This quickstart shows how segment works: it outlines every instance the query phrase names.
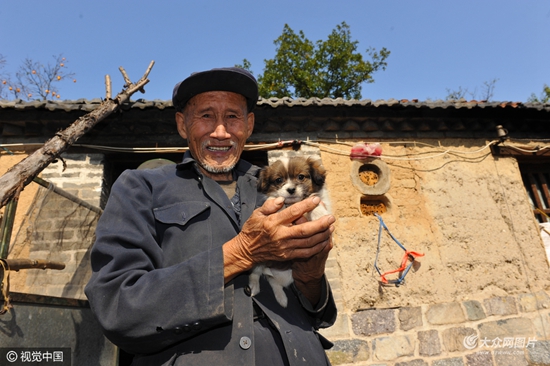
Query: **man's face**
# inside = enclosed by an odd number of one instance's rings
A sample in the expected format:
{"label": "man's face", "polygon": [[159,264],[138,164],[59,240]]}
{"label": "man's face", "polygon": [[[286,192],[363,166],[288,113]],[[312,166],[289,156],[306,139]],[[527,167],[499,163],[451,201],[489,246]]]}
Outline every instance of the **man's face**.
{"label": "man's face", "polygon": [[247,113],[247,105],[245,97],[237,93],[220,91],[212,91],[199,94],[189,100],[183,112],[176,112],[176,121],[179,134],[188,141],[189,149],[205,175],[215,180],[232,180],[231,171],[239,159],[247,139],[252,133],[254,125],[254,113]]}

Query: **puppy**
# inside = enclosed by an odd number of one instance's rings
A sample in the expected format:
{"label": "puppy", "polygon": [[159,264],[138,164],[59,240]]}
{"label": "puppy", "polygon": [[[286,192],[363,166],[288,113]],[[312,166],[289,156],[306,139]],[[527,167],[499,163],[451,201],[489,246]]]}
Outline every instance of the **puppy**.
{"label": "puppy", "polygon": [[[318,195],[322,202],[312,211],[304,216],[309,220],[315,220],[330,213],[327,190],[325,188],[326,171],[319,158],[292,157],[288,159],[282,159],[263,169],[260,173],[258,185],[258,191],[265,194],[270,198],[284,197],[285,201],[285,208],[312,195]],[[276,299],[280,305],[286,308],[288,300],[283,288],[289,286],[293,281],[291,268],[285,269],[272,268],[265,264],[255,266],[248,279],[252,297],[260,292],[260,275],[265,275],[274,292]]]}

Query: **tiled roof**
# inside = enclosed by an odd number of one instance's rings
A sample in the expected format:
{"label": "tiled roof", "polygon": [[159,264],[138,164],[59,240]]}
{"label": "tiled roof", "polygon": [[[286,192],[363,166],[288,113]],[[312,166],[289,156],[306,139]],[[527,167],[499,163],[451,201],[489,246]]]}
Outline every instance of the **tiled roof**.
{"label": "tiled roof", "polygon": [[[254,132],[250,139],[251,142],[270,142],[282,139],[296,139],[300,140],[326,138],[353,139],[432,138],[477,138],[492,139],[496,136],[495,127],[500,124],[515,138],[550,139],[550,104],[534,103],[467,101],[463,99],[454,101],[380,100],[309,99],[271,98],[259,100],[255,110],[256,120]],[[171,101],[137,99],[124,104],[120,109],[101,122],[78,141],[83,143],[125,146],[172,146],[181,144],[181,139],[174,131],[174,110]],[[44,141],[83,115],[95,109],[101,103],[100,99],[87,100],[82,99],[73,101],[0,101],[0,143],[19,141]]]}
{"label": "tiled roof", "polygon": [[352,106],[375,107],[385,106],[390,107],[439,108],[453,108],[455,109],[466,108],[533,108],[539,110],[545,109],[550,112],[550,104],[536,103],[506,102],[492,102],[461,99],[459,100],[450,100],[420,101],[416,99],[409,100],[405,99],[398,100],[394,99],[373,101],[369,99],[361,100],[345,100],[341,98],[334,99],[324,98],[325,99],[313,98],[308,99],[302,98],[294,99],[293,98],[279,98],[261,99],[257,105],[269,105],[275,108],[279,106],[340,106]]}
{"label": "tiled roof", "polygon": [[[325,98],[300,98],[294,99],[285,97],[279,98],[260,99],[256,106],[269,106],[273,108],[284,107],[322,107],[326,106],[341,107],[382,107],[399,108],[408,107],[433,109],[438,108],[446,109],[477,108],[521,108],[550,111],[550,103],[495,102],[480,101],[463,99],[457,100],[450,100],[420,101],[416,99],[409,100],[405,99],[373,100],[368,99],[362,100],[347,100],[340,98],[335,99]],[[52,111],[56,110],[69,111],[80,110],[88,112],[94,110],[103,101],[100,99],[81,99],[69,101],[42,101],[38,100],[27,102],[20,100],[0,100],[0,109],[44,109]],[[173,107],[171,101],[137,99],[125,104],[126,108],[135,108],[142,109],[151,108],[164,109]]]}

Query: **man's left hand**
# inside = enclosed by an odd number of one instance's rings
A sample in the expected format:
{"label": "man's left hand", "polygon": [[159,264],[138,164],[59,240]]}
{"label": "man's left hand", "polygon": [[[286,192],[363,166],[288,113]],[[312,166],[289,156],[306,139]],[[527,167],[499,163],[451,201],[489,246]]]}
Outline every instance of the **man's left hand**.
{"label": "man's left hand", "polygon": [[[332,237],[328,237],[328,242],[322,251],[311,257],[306,259],[297,259],[292,262],[292,271],[296,286],[308,299],[314,307],[320,299],[321,293],[321,287],[323,283],[323,276],[325,272],[325,266],[329,253],[333,246]],[[303,219],[298,219],[296,224],[300,223]]]}

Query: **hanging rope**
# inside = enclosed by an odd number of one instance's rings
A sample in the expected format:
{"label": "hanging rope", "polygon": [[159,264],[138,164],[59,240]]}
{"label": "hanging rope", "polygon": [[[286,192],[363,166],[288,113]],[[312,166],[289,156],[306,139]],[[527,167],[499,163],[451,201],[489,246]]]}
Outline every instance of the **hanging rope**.
{"label": "hanging rope", "polygon": [[[403,282],[407,274],[415,261],[416,257],[421,257],[425,254],[418,252],[412,251],[408,251],[391,233],[383,221],[381,216],[376,213],[374,215],[378,218],[380,223],[379,228],[377,251],[375,259],[374,266],[377,271],[380,275],[382,279],[380,279],[383,284],[395,284],[396,287],[400,286]],[[381,239],[382,229],[385,229],[393,241],[397,243],[399,247],[405,251],[403,258],[401,262],[401,265],[398,269],[389,271],[382,273],[379,268],[377,264],[380,251],[380,245]],[[386,276],[397,272],[401,273],[400,274],[399,278],[391,280],[387,280]],[[407,266],[408,260],[410,262]]]}

